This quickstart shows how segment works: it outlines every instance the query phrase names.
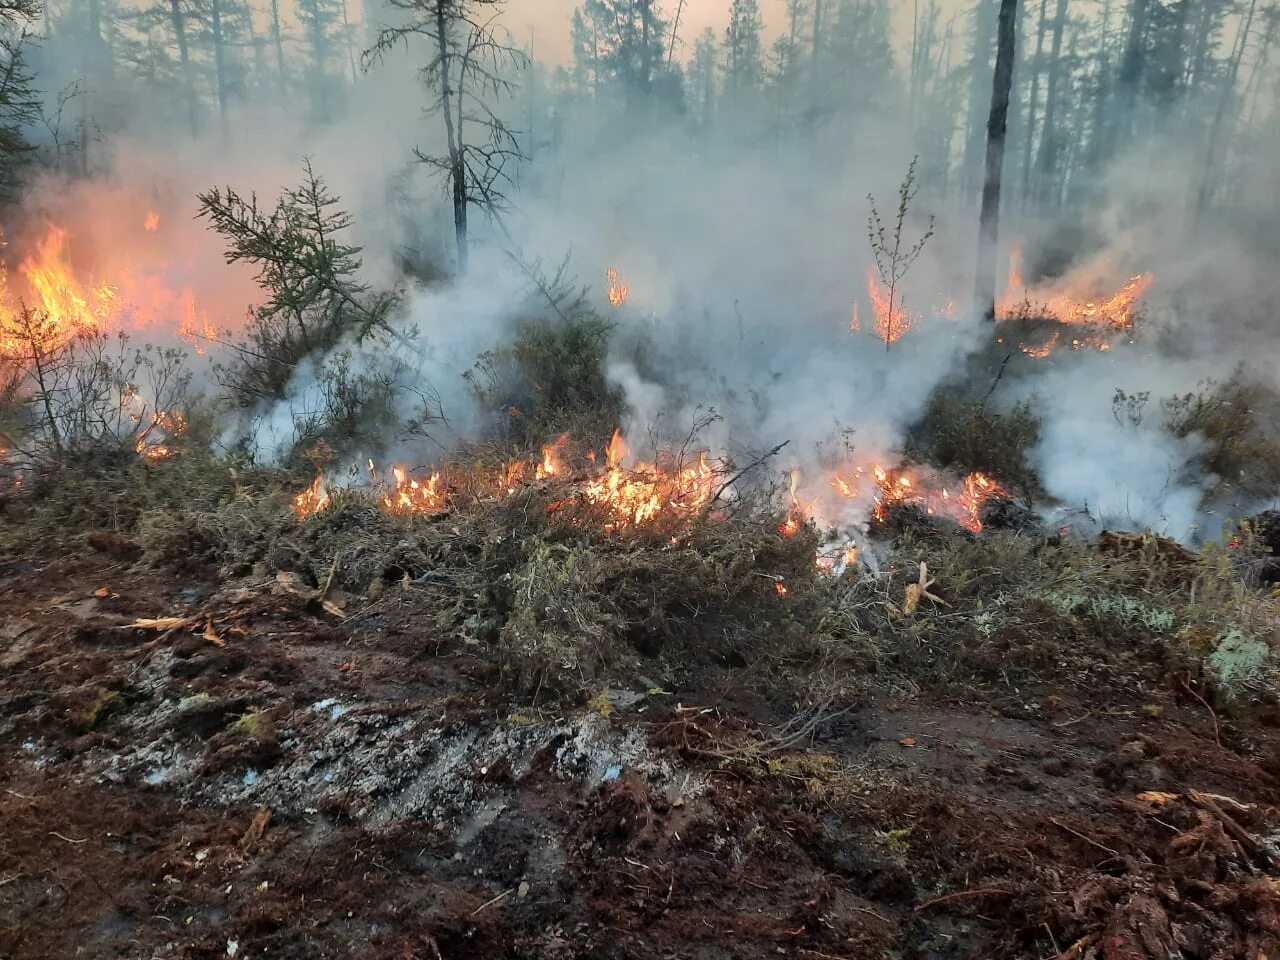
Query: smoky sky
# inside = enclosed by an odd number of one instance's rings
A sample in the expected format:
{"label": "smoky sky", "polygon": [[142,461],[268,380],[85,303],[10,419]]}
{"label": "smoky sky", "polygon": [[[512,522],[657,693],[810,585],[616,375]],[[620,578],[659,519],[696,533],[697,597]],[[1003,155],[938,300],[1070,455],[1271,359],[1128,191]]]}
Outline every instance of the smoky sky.
{"label": "smoky sky", "polygon": [[[582,0],[511,0],[502,18],[519,39],[526,40],[532,35],[539,58],[555,62],[566,62],[570,56],[569,22],[573,11]],[[722,40],[731,0],[685,0],[681,14],[678,39],[687,53],[696,37],[710,26]],[[758,0],[767,43],[781,32],[786,17],[784,0]],[[899,48],[905,50],[909,44],[913,7],[913,0],[891,0]],[[966,10],[968,5],[962,0],[941,0],[940,6],[946,16]],[[662,5],[665,16],[672,18],[680,0],[668,0]],[[925,2],[920,2],[922,14]]]}

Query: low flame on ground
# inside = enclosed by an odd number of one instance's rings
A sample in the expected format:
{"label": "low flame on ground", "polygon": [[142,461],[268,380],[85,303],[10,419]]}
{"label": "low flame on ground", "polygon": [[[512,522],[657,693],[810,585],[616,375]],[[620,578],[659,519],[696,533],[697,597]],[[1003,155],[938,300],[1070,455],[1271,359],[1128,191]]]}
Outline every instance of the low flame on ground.
{"label": "low flame on ground", "polygon": [[798,533],[807,520],[809,515],[801,505],[797,497],[797,491],[800,480],[800,471],[794,467],[790,472],[790,500],[787,515],[778,528],[780,534],[790,537]]}
{"label": "low flame on ground", "polygon": [[[1084,328],[1084,332],[1070,338],[1070,347],[1075,350],[1086,349],[1109,350],[1111,336],[1132,330],[1137,305],[1154,283],[1155,276],[1148,272],[1131,277],[1110,297],[1092,299],[1053,289],[1029,290],[1025,287],[1021,264],[1021,249],[1016,245],[1011,249],[1009,274],[1005,292],[998,300],[997,315],[1000,319],[1008,319],[1030,314],[1034,317],[1043,317],[1059,324]],[[1019,349],[1032,358],[1045,358],[1063,342],[1061,331],[1055,331],[1047,341],[1037,344],[1018,343]]]}
{"label": "low flame on ground", "polygon": [[638,463],[629,468],[622,466],[630,454],[620,430],[615,430],[606,449],[606,469],[604,474],[588,478],[581,486],[581,495],[587,502],[605,507],[615,519],[605,524],[605,530],[618,530],[649,523],[666,510],[677,516],[692,517],[710,502],[718,487],[716,472],[705,451],[701,452],[696,463],[665,468],[656,463]]}
{"label": "low flame on ground", "polygon": [[607,294],[610,305],[614,307],[620,307],[627,302],[629,295],[629,286],[626,282],[619,279],[619,273],[617,267],[608,267],[606,273]]}
{"label": "low flame on ground", "polygon": [[136,437],[135,452],[142,457],[153,460],[164,459],[173,455],[175,451],[173,441],[182,435],[187,430],[187,422],[180,412],[157,411],[151,416],[149,425],[140,431]]}
{"label": "low flame on ground", "polygon": [[305,490],[295,496],[293,503],[295,512],[301,519],[322,512],[329,506],[331,499],[323,476],[317,476],[311,485]]}
{"label": "low flame on ground", "polygon": [[447,496],[441,485],[441,475],[437,470],[421,481],[409,476],[404,467],[396,466],[391,469],[395,488],[381,497],[381,503],[388,512],[394,514],[409,514],[430,513],[442,510],[446,504]]}
{"label": "low flame on ground", "polygon": [[982,532],[981,510],[984,504],[993,497],[1007,497],[1008,493],[1001,485],[983,473],[976,472],[966,475],[953,493],[942,476],[922,468],[904,467],[888,470],[877,463],[868,467],[859,466],[846,470],[844,475],[838,474],[832,478],[831,484],[843,497],[853,499],[865,494],[867,481],[872,484],[872,516],[877,520],[884,520],[891,508],[897,505],[914,506],[927,515],[949,518],[974,533]]}
{"label": "low flame on ground", "polygon": [[[652,463],[623,464],[630,455],[620,432],[616,430],[605,450],[604,467],[593,467],[589,474],[575,479],[569,467],[567,435],[544,447],[537,462],[512,461],[492,471],[482,480],[484,496],[509,496],[530,482],[553,480],[571,485],[574,497],[558,502],[552,509],[561,509],[576,498],[578,502],[603,508],[608,517],[602,522],[605,531],[618,531],[648,524],[660,517],[693,518],[709,504],[719,489],[717,464],[703,451],[695,463],[669,466]],[[390,482],[381,480],[371,460],[367,467],[375,488],[381,488],[377,500],[388,513],[403,515],[436,513],[450,506],[449,466],[418,479],[401,466],[391,467]],[[302,519],[325,510],[333,503],[322,476],[294,499],[294,510]],[[593,455],[587,463],[596,463]]]}
{"label": "low flame on ground", "polygon": [[[898,302],[891,303],[890,292],[880,284],[872,267],[867,269],[867,287],[874,314],[874,331],[878,338],[887,344],[898,341],[914,326],[916,318]],[[857,323],[856,309],[853,324]]]}

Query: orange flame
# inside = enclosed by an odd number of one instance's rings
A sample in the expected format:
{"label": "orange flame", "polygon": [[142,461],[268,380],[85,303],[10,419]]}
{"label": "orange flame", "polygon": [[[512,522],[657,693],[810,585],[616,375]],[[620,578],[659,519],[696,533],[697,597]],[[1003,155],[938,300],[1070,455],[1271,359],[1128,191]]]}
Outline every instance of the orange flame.
{"label": "orange flame", "polygon": [[301,520],[322,512],[329,506],[330,496],[323,477],[318,474],[312,484],[305,490],[294,497],[294,510]]}
{"label": "orange flame", "polygon": [[[713,500],[719,490],[716,466],[704,450],[694,463],[671,465],[645,462],[624,468],[622,463],[630,456],[620,430],[615,431],[606,448],[604,466],[585,479],[571,479],[574,500],[603,508],[608,518],[601,523],[605,531],[619,531],[649,523],[660,516],[681,520],[693,518]],[[513,460],[499,468],[480,471],[478,492],[464,479],[462,488],[480,498],[509,496],[531,481],[552,478],[569,478],[567,436],[545,447],[538,461]],[[412,477],[403,466],[392,467],[388,489],[378,495],[378,502],[386,512],[401,515],[435,513],[448,507],[453,497],[443,478],[452,471],[448,464],[422,479]],[[295,511],[304,517],[327,508],[333,502],[322,484],[313,486],[295,498]],[[366,465],[375,486],[379,485],[372,460]],[[560,511],[569,501],[564,499],[548,507]],[[592,455],[585,459],[596,462]]]}
{"label": "orange flame", "polygon": [[872,267],[867,270],[867,287],[875,318],[875,334],[888,345],[897,341],[914,325],[916,318],[901,306],[900,302],[891,303],[890,293],[881,286]]}
{"label": "orange flame", "polygon": [[[980,472],[971,473],[963,478],[960,493],[953,497],[941,476],[921,468],[904,467],[889,470],[876,463],[871,467],[870,478],[874,486],[872,516],[878,520],[884,520],[892,506],[899,505],[915,506],[927,515],[947,517],[974,533],[982,532],[981,512],[983,505],[992,498],[1009,496],[1007,491],[993,479]],[[832,485],[842,496],[853,499],[859,495],[858,482],[866,474],[863,467],[855,467],[849,480],[837,475],[832,478]],[[857,548],[852,548],[855,561]]]}
{"label": "orange flame", "polygon": [[[1131,276],[1112,296],[1104,298],[1086,298],[1058,290],[1027,290],[1024,285],[1020,248],[1016,245],[1010,250],[1010,266],[1005,292],[998,300],[997,315],[1001,320],[1019,316],[1030,310],[1033,316],[1042,317],[1063,325],[1084,327],[1093,331],[1072,338],[1069,343],[1074,351],[1087,348],[1105,351],[1110,349],[1109,336],[1132,330],[1137,305],[1153,285],[1155,278],[1150,272]],[[1060,343],[1060,332],[1055,331],[1047,342],[1036,344],[1018,343],[1019,350],[1034,358],[1048,357]]]}
{"label": "orange flame", "polygon": [[135,443],[135,452],[142,457],[153,460],[164,459],[173,455],[175,450],[171,442],[185,433],[187,426],[186,418],[179,411],[157,411],[152,415],[150,424],[137,435]]}
{"label": "orange flame", "polygon": [[542,447],[542,461],[538,466],[535,475],[537,479],[545,479],[552,476],[561,475],[565,472],[564,457],[569,440],[568,434],[563,434],[553,443]]}
{"label": "orange flame", "polygon": [[[70,266],[67,249],[68,231],[53,225],[37,243],[33,251],[20,261],[18,269],[26,292],[12,290],[6,272],[0,270],[0,354],[29,354],[34,348],[43,351],[55,350],[79,334],[102,328],[118,314],[120,307],[114,288],[106,285],[90,288],[80,282]],[[25,304],[40,315],[34,325],[22,320],[22,309]]]}
{"label": "orange flame", "polygon": [[629,296],[629,285],[624,281],[620,281],[617,267],[609,267],[606,272],[607,294],[610,305],[616,308],[625,304]]}
{"label": "orange flame", "polygon": [[447,496],[441,488],[441,473],[433,472],[424,482],[408,476],[404,467],[396,466],[391,469],[394,481],[394,490],[382,496],[381,501],[385,509],[391,514],[409,514],[437,512],[445,507]]}
{"label": "orange flame", "polygon": [[154,233],[159,229],[161,219],[158,212],[153,210],[148,212],[144,220],[143,226],[145,231]]}

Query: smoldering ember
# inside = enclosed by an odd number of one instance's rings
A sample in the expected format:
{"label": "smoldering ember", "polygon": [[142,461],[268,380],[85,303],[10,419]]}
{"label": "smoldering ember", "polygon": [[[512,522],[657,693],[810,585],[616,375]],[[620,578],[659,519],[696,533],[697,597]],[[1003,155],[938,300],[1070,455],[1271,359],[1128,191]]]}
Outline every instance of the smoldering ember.
{"label": "smoldering ember", "polygon": [[1261,960],[1280,957],[1280,53],[1280,0],[7,0],[0,16],[0,958],[800,959]]}

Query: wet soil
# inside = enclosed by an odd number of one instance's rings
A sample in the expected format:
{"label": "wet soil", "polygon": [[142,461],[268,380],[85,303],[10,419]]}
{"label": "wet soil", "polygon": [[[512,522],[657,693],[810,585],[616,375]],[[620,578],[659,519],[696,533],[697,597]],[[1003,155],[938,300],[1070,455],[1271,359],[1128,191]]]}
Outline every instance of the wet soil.
{"label": "wet soil", "polygon": [[662,666],[580,709],[508,701],[484,652],[436,635],[407,590],[370,608],[321,600],[286,580],[231,585],[140,570],[119,550],[43,559],[37,551],[0,565],[0,957],[555,958],[966,957],[1277,958],[1280,950],[1280,733],[1265,720],[1239,728],[1142,658],[1118,658],[1105,675],[1065,669],[1039,689],[1002,685],[922,691],[900,683],[870,688],[857,704],[800,723],[732,669],[693,683]]}

